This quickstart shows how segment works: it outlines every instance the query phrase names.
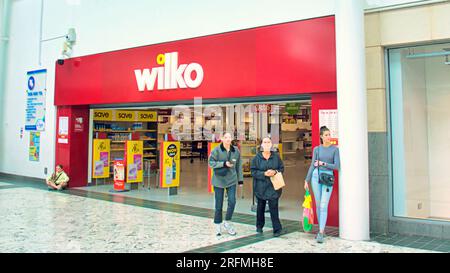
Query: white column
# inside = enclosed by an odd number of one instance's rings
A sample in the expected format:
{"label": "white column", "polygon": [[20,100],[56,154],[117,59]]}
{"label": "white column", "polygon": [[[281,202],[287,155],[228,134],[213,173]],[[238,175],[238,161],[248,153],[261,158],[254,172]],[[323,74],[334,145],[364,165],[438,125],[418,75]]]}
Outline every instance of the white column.
{"label": "white column", "polygon": [[[5,113],[3,113],[4,109],[6,89],[7,62],[7,58],[9,39],[9,31],[11,12],[11,0],[1,0],[0,5],[0,69],[0,151],[4,151],[4,137],[3,132],[5,129],[5,121],[4,119]],[[0,166],[5,162],[2,162],[6,156],[5,154],[2,158],[0,153]]]}
{"label": "white column", "polygon": [[336,36],[337,78],[338,119],[339,127],[339,144],[341,163],[341,167],[339,175],[339,223],[340,237],[349,240],[370,240],[368,161],[367,101],[366,96],[365,51],[364,26],[364,15],[363,0],[336,0]]}
{"label": "white column", "polygon": [[[7,54],[9,41],[9,28],[10,24],[11,4],[11,0],[1,0],[0,7],[0,65],[0,92],[3,92],[4,92],[6,75],[7,58]],[[2,98],[0,93],[0,99]]]}

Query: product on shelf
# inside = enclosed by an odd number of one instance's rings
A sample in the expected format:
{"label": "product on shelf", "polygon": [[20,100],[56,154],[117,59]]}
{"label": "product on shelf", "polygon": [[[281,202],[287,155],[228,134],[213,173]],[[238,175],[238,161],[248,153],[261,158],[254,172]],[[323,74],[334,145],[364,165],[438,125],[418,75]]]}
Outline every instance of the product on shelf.
{"label": "product on shelf", "polygon": [[[124,160],[125,150],[125,143],[129,140],[142,140],[143,142],[144,153],[142,158],[135,158],[135,162],[134,166],[128,165],[132,168],[129,173],[133,178],[136,174],[134,173],[139,170],[144,170],[145,175],[149,175],[148,171],[158,169],[158,146],[157,142],[158,128],[158,123],[155,121],[115,121],[102,121],[94,120],[94,138],[107,138],[111,140],[110,149],[111,149],[110,158],[111,162],[118,160]],[[113,166],[111,163],[110,172],[113,173]]]}

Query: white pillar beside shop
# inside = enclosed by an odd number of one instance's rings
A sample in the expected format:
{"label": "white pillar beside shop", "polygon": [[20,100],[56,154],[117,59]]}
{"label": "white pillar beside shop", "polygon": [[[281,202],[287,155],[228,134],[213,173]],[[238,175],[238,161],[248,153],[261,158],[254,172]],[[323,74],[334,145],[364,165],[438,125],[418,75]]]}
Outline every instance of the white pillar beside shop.
{"label": "white pillar beside shop", "polygon": [[[5,108],[6,86],[7,64],[7,60],[9,40],[9,33],[12,4],[12,0],[0,0],[0,151],[4,151],[4,137],[3,131],[6,131],[5,118],[4,120],[5,113],[3,113]],[[3,160],[0,156],[0,165],[3,164]]]}
{"label": "white pillar beside shop", "polygon": [[366,93],[365,52],[364,25],[364,5],[363,0],[336,0],[336,26],[337,90],[339,137],[339,144],[341,163],[341,168],[339,174],[339,227],[340,237],[347,240],[370,240],[369,198],[368,159],[367,101]]}

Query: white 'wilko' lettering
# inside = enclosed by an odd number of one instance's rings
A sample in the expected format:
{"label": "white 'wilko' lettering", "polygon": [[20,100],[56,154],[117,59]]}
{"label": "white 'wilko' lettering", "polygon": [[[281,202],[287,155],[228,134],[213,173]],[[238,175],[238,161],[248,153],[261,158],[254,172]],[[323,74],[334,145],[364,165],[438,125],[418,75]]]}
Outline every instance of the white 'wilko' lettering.
{"label": "white 'wilko' lettering", "polygon": [[[157,82],[157,90],[164,90],[182,88],[197,88],[202,83],[204,75],[203,69],[201,65],[197,63],[183,64],[178,65],[178,52],[174,52],[170,53],[165,53],[163,58],[164,62],[164,67],[158,67],[134,70],[138,88],[141,93],[146,90],[150,91],[154,90],[156,80]],[[193,72],[196,72],[195,80],[193,77]]]}

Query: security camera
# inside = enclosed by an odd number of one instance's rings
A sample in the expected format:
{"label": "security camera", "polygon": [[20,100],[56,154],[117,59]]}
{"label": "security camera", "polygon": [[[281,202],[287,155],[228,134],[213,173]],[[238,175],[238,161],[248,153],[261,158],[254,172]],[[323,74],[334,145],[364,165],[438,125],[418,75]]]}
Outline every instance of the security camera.
{"label": "security camera", "polygon": [[59,65],[64,65],[64,59],[58,59],[57,62]]}
{"label": "security camera", "polygon": [[66,35],[66,41],[71,44],[74,44],[76,41],[76,32],[74,28],[70,28],[68,31],[68,33]]}

